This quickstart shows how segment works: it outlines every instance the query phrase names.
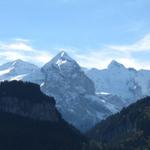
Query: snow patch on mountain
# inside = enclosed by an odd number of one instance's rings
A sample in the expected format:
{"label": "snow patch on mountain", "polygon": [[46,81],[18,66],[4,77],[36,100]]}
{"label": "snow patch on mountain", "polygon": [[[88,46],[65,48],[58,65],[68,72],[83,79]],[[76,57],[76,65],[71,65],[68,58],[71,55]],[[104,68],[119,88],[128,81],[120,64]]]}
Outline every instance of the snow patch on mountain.
{"label": "snow patch on mountain", "polygon": [[10,69],[1,70],[0,72],[0,76],[3,76],[11,72],[11,70],[15,69],[13,68],[8,68]]}
{"label": "snow patch on mountain", "polygon": [[105,93],[110,93],[119,97],[123,103],[129,104],[133,102],[138,99],[142,98],[143,96],[150,95],[150,71],[146,70],[142,70],[138,71],[132,68],[127,68],[123,65],[114,60],[109,64],[107,69],[100,70],[95,68],[88,70],[86,70],[85,74],[95,83],[96,93],[102,94]]}
{"label": "snow patch on mountain", "polygon": [[23,75],[18,75],[14,77],[12,77],[11,76],[10,81],[15,80],[19,81],[20,80],[21,80],[26,76],[29,74],[21,74]]}
{"label": "snow patch on mountain", "polygon": [[38,69],[38,67],[34,65],[27,62],[25,62],[21,60],[14,60],[16,61],[9,62],[0,66],[0,78],[1,82],[3,80],[20,80],[22,79],[29,74]]}

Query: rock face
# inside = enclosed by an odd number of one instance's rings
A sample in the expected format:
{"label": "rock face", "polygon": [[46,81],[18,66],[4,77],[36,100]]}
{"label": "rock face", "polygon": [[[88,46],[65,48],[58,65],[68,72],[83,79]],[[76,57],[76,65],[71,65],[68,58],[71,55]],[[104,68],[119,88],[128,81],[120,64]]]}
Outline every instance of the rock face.
{"label": "rock face", "polygon": [[[48,63],[41,69],[44,74],[46,74],[46,81],[44,85],[42,87],[46,93],[48,93],[50,92],[49,88],[53,88],[55,91],[56,92],[60,91],[61,92],[60,95],[65,95],[65,92],[68,92],[68,90],[72,90],[70,91],[71,93],[75,92],[73,93],[87,94],[95,94],[95,88],[93,83],[84,73],[81,69],[79,65],[71,58],[65,52],[61,52]],[[60,85],[56,85],[57,81],[59,81],[58,84]],[[76,96],[74,95],[69,95],[72,96]],[[51,84],[48,83],[52,82],[51,83]],[[62,89],[61,87],[62,85]],[[54,87],[55,86],[57,87]]]}
{"label": "rock face", "polygon": [[113,107],[117,110],[119,111],[123,108],[121,107],[125,107],[129,104],[119,96],[110,94],[111,93],[105,93],[101,92],[103,93],[97,93],[97,96],[101,99],[103,99],[104,103],[110,104],[109,105],[109,107]]}
{"label": "rock face", "polygon": [[99,93],[103,92],[110,93],[113,95],[116,95],[120,97],[124,102],[125,100],[127,104],[129,104],[144,96],[149,95],[150,95],[150,71],[146,70],[140,70],[138,71],[132,68],[126,68],[121,64],[115,61],[112,61],[108,67],[109,68],[101,70],[95,69],[91,69],[85,72],[88,77],[95,83],[96,92]]}
{"label": "rock face", "polygon": [[38,69],[38,67],[34,65],[27,62],[25,62],[21,60],[14,60],[16,61],[9,62],[0,66],[0,80],[20,80],[27,75]]}
{"label": "rock face", "polygon": [[[83,131],[89,128],[95,124],[97,122],[103,119],[112,113],[112,108],[110,108],[96,95],[95,94],[95,88],[93,83],[84,73],[81,68],[76,62],[76,61],[69,57],[67,53],[63,52],[61,52],[49,62],[41,68],[41,70],[37,72],[42,76],[38,77],[37,78],[37,73],[34,73],[30,75],[23,79],[25,80],[37,83],[41,85],[41,90],[48,95],[51,96],[55,97],[56,101],[56,105],[58,109],[59,109],[65,120],[66,120],[74,125]],[[40,80],[37,79],[40,78]]]}

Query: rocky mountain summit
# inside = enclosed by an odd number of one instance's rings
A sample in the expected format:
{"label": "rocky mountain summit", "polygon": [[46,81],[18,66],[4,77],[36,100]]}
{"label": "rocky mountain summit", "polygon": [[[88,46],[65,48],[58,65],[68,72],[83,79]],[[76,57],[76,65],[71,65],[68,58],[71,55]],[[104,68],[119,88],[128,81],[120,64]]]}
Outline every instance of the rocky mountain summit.
{"label": "rocky mountain summit", "polygon": [[[37,83],[41,85],[41,90],[48,95],[51,96],[55,97],[56,101],[56,105],[57,107],[60,111],[65,120],[66,120],[74,125],[83,131],[89,128],[99,121],[106,117],[112,113],[112,111],[116,111],[115,107],[114,109],[111,108],[98,97],[95,93],[95,89],[94,84],[85,74],[75,60],[74,60],[65,52],[61,52],[56,56],[51,60],[51,61],[46,64],[37,72],[31,74],[25,78],[24,79],[24,80]],[[37,74],[41,74],[41,77],[37,76]]]}

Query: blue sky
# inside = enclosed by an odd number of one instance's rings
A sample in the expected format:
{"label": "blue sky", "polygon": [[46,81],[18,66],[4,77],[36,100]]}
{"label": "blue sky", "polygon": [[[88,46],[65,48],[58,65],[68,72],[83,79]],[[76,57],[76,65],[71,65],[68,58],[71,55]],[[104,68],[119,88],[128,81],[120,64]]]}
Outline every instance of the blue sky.
{"label": "blue sky", "polygon": [[19,58],[28,61],[41,65],[45,63],[61,50],[65,50],[83,66],[92,67],[105,68],[112,59],[115,59],[128,67],[134,67],[138,69],[143,68],[150,69],[150,61],[148,56],[150,56],[150,0],[124,0],[126,1],[118,0],[20,0],[4,0],[0,2],[0,55],[0,63]]}

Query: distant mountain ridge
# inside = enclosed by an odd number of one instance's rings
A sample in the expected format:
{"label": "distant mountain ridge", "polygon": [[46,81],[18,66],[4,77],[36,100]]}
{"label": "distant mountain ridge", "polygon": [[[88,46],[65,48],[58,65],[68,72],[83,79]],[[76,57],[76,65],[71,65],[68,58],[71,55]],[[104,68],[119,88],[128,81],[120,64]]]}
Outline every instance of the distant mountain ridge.
{"label": "distant mountain ridge", "polygon": [[0,66],[0,80],[20,80],[24,77],[36,70],[39,68],[37,66],[27,62],[23,61],[19,59],[18,60],[12,61],[7,63]]}
{"label": "distant mountain ridge", "polygon": [[[60,52],[59,54],[54,57],[51,61],[46,64],[39,70],[30,74],[30,75],[25,77],[23,80],[37,83],[41,86],[41,90],[48,95],[51,96],[55,97],[56,101],[56,105],[59,110],[64,118],[66,120],[74,125],[81,130],[84,131],[89,128],[93,126],[96,122],[98,122],[109,115],[113,113],[113,111],[117,111],[115,108],[111,107],[110,108],[108,103],[104,103],[96,94],[95,96],[95,88],[93,82],[86,76],[82,70],[82,68],[78,65],[76,61],[71,58],[66,52]],[[40,75],[40,77],[38,76],[36,75]]]}
{"label": "distant mountain ridge", "polygon": [[99,70],[95,68],[91,69],[81,68],[78,63],[67,54],[66,52],[62,51],[46,64],[43,67],[39,68],[36,66],[21,60],[18,60],[4,64],[5,65],[0,66],[0,80],[18,80],[29,81],[40,85],[42,91],[47,95],[55,97],[56,101],[56,105],[65,119],[74,125],[78,128],[83,131],[87,130],[98,122],[110,115],[119,111],[123,108],[134,102],[138,99],[150,94],[150,71],[146,70],[142,70],[138,71],[132,68],[127,68],[123,65],[114,60],[110,63],[107,69]]}
{"label": "distant mountain ridge", "polygon": [[100,70],[95,68],[87,70],[86,70],[85,74],[95,83],[96,92],[98,93],[103,92],[110,93],[110,94],[119,96],[123,100],[127,102],[127,104],[129,104],[136,101],[138,99],[142,98],[142,97],[150,95],[150,71],[148,70],[140,70],[138,71],[133,68],[127,68],[123,65],[113,60],[109,65],[107,69]]}

